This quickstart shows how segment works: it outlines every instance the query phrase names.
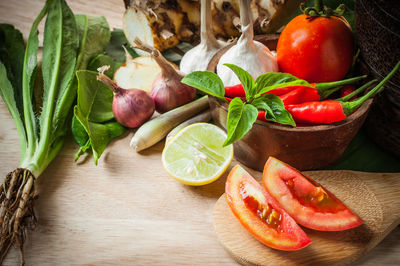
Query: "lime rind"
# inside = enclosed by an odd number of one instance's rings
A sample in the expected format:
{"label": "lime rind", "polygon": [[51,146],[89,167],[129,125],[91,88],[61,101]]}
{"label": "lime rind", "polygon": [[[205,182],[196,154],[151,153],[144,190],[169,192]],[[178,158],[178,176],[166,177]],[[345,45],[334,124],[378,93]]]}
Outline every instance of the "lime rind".
{"label": "lime rind", "polygon": [[203,185],[208,184],[218,179],[226,170],[230,164],[233,158],[233,148],[231,144],[223,148],[223,144],[226,138],[226,134],[223,130],[216,126],[208,123],[195,123],[184,128],[177,133],[166,145],[163,151],[162,160],[164,167],[169,175],[181,182],[190,185]]}

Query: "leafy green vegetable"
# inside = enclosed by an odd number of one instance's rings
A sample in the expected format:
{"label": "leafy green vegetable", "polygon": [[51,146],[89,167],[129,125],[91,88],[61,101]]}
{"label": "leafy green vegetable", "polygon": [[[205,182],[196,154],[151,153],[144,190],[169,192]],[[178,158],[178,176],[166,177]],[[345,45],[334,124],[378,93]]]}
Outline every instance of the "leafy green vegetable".
{"label": "leafy green vegetable", "polygon": [[123,47],[122,46],[126,47],[125,48],[130,54],[133,58],[138,57],[138,55],[135,51],[135,50],[131,48],[125,36],[123,31],[120,29],[116,29],[111,32],[111,38],[109,43],[106,49],[105,53],[117,62],[121,62],[121,63],[126,61],[125,51]]}
{"label": "leafy green vegetable", "polygon": [[[281,99],[277,96],[272,94],[265,94],[254,100],[256,101],[257,99],[257,102],[252,104],[256,104],[258,109],[266,110],[266,114],[265,119],[271,121],[276,122],[281,124],[290,125],[294,127],[296,126],[296,124],[290,113],[286,110],[284,104]],[[267,105],[270,108],[266,108]]]}
{"label": "leafy green vegetable", "polygon": [[[297,126],[296,125],[291,115],[286,109],[282,101],[278,96],[271,94],[262,94],[276,88],[298,85],[311,85],[307,82],[299,79],[289,74],[283,73],[266,73],[260,76],[254,81],[250,74],[240,67],[230,64],[224,64],[231,69],[238,77],[244,88],[246,96],[246,101],[244,102],[239,98],[233,99],[229,104],[227,122],[227,127],[228,135],[224,145],[228,145],[241,138],[250,130],[258,115],[258,110],[264,110],[266,114],[265,119],[285,125]],[[203,92],[218,98],[225,100],[225,89],[222,80],[214,73],[207,71],[195,71],[185,76],[180,82],[194,87]]]}
{"label": "leafy green vegetable", "polygon": [[19,113],[22,114],[23,112],[22,99],[22,82],[21,78],[22,74],[25,48],[22,34],[16,29],[11,25],[7,24],[0,24],[0,60],[6,67],[7,72],[7,76],[14,89],[15,88],[14,95]]}
{"label": "leafy green vegetable", "polygon": [[221,99],[225,100],[224,96],[225,94],[224,84],[217,74],[209,71],[194,71],[184,77],[181,81],[183,83],[198,89],[203,92]]}
{"label": "leafy green vegetable", "polygon": [[271,72],[260,75],[256,80],[256,96],[259,96],[271,90],[278,88],[293,86],[303,85],[304,86],[311,86],[307,81],[303,80],[300,79],[290,74],[286,73],[280,73]]}
{"label": "leafy green vegetable", "polygon": [[228,135],[223,145],[226,146],[233,143],[233,142],[242,138],[252,127],[257,118],[258,114],[257,108],[250,104],[243,103],[240,98],[236,97],[231,102],[228,109],[227,126]]}
{"label": "leafy green vegetable", "polygon": [[91,60],[87,68],[89,70],[94,71],[96,72],[98,68],[103,67],[101,66],[107,65],[111,67],[103,73],[105,74],[112,79],[115,72],[121,64],[122,63],[116,62],[110,57],[110,56],[102,54],[100,54]]}
{"label": "leafy green vegetable", "polygon": [[21,78],[22,74],[24,57],[24,44],[22,34],[11,25],[5,24],[0,24],[0,95],[5,102],[16,124],[16,127],[19,135],[20,143],[20,151],[21,161],[24,159],[26,147],[26,134],[24,125],[22,93],[22,82]]}
{"label": "leafy green vegetable", "polygon": [[39,45],[38,34],[38,26],[39,24],[47,13],[50,5],[52,4],[52,1],[46,1],[45,5],[33,23],[30,32],[26,45],[24,57],[23,70],[22,74],[23,98],[23,112],[25,127],[27,138],[26,148],[25,155],[31,157],[35,151],[37,143],[36,139],[38,138],[36,116],[31,99],[33,94],[34,78],[36,70],[37,64],[37,57]]}
{"label": "leafy green vegetable", "polygon": [[66,133],[67,129],[65,122],[68,116],[74,97],[71,97],[70,88],[69,86],[74,77],[77,53],[79,46],[79,37],[74,15],[64,1],[55,1],[49,8],[44,30],[43,53],[42,72],[44,85],[43,90],[43,101],[42,110],[40,116],[40,138],[38,148],[39,160],[44,160],[48,155],[46,151],[49,147],[62,140]]}
{"label": "leafy green vegetable", "polygon": [[[98,54],[103,53],[109,41],[110,35],[108,24],[104,18],[92,18],[84,16],[77,16],[78,25],[74,15],[64,0],[47,0],[43,8],[33,23],[26,45],[25,53],[23,39],[21,33],[10,25],[0,24],[0,93],[16,124],[21,144],[21,156],[19,167],[4,179],[2,195],[0,199],[2,210],[0,219],[5,222],[1,224],[2,240],[0,244],[2,260],[8,252],[8,248],[17,242],[23,253],[22,247],[26,226],[22,221],[34,219],[33,208],[35,183],[37,179],[60,151],[72,119],[72,107],[76,97],[78,83],[75,77],[75,71],[82,68],[86,68],[89,61]],[[122,133],[125,129],[113,120],[98,124],[92,121],[111,119],[110,112],[105,113],[98,107],[105,106],[110,109],[110,102],[100,102],[100,104],[90,108],[90,115],[82,114],[76,107],[78,122],[75,118],[74,128],[80,131],[79,139],[83,141],[81,150],[85,151],[92,145],[97,157],[105,149],[104,145],[107,141]],[[39,46],[38,33],[38,26],[45,17],[42,63],[38,63]],[[3,195],[18,195],[11,201]],[[6,184],[15,184],[10,186]]]}
{"label": "leafy green vegetable", "polygon": [[108,23],[104,17],[93,17],[85,15],[75,15],[76,20],[80,37],[80,54],[78,58],[78,64],[77,69],[86,69],[89,63],[93,58],[99,54],[103,53],[110,41],[111,36],[110,29]]}
{"label": "leafy green vegetable", "polygon": [[236,75],[239,79],[244,89],[246,97],[246,100],[249,102],[253,99],[255,91],[254,92],[255,86],[255,84],[253,79],[251,75],[246,71],[240,67],[232,64],[223,64],[226,66],[230,68]]}
{"label": "leafy green vegetable", "polygon": [[97,164],[99,158],[111,140],[123,134],[126,129],[114,120],[114,116],[112,112],[112,105],[113,93],[107,86],[97,80],[97,72],[86,70],[81,70],[76,73],[78,81],[78,95],[77,104],[74,110],[74,122],[72,128],[73,135],[80,148],[80,149],[75,157],[75,160],[91,147],[93,152],[95,164]]}

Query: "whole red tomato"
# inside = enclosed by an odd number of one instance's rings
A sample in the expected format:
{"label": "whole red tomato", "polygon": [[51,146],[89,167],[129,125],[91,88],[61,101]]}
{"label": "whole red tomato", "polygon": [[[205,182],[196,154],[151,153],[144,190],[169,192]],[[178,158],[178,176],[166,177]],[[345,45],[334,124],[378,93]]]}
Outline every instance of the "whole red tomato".
{"label": "whole red tomato", "polygon": [[328,17],[309,17],[306,15],[299,15],[289,22],[282,32],[278,41],[277,48],[277,57],[280,71],[289,73],[299,78],[318,83],[323,82],[329,82],[343,79],[351,66],[353,58],[353,35],[350,27],[347,22],[342,18],[334,16]]}

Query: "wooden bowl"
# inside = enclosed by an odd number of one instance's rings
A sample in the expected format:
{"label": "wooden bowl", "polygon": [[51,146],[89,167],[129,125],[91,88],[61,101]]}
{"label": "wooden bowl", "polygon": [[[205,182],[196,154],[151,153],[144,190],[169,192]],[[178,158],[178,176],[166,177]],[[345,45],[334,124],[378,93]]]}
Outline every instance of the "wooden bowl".
{"label": "wooden bowl", "polygon": [[[251,168],[262,171],[265,163],[269,156],[275,157],[287,163],[300,170],[320,169],[328,166],[339,160],[348,145],[365,121],[369,109],[372,103],[372,98],[366,102],[356,111],[344,120],[334,124],[291,128],[293,127],[274,124],[257,120],[250,131],[240,140],[233,143],[235,157],[238,161]],[[226,122],[228,110],[228,104],[215,97],[209,96],[209,101],[212,117],[215,123],[222,128],[226,130]],[[278,35],[268,35],[264,37],[258,37],[259,40],[269,47],[270,50],[275,50],[278,37]],[[217,53],[210,63],[208,70],[215,72],[218,61],[222,54],[228,50],[225,48]]]}
{"label": "wooden bowl", "polygon": [[[234,143],[234,154],[236,159],[245,165],[256,170],[263,171],[263,167],[269,156],[273,156],[300,170],[320,169],[328,166],[339,160],[348,145],[360,128],[365,120],[372,101],[372,98],[365,103],[356,111],[344,120],[335,124],[301,127],[296,127],[284,126],[257,120],[250,131],[240,140]],[[209,101],[212,118],[217,125],[226,130],[226,122],[229,104],[209,95]]]}

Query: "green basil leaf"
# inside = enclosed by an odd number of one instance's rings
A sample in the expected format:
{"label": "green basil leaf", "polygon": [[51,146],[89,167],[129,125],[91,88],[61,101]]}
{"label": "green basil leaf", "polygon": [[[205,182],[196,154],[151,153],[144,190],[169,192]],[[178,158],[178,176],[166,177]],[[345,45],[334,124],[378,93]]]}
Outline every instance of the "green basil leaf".
{"label": "green basil leaf", "polygon": [[273,115],[272,115],[267,112],[265,118],[268,120],[276,122],[282,124],[287,125],[296,126],[296,124],[290,113],[286,110],[284,105],[282,101],[278,96],[271,94],[266,94],[261,96],[263,101],[271,108]]}
{"label": "green basil leaf", "polygon": [[222,80],[218,76],[218,75],[212,72],[208,71],[194,71],[184,77],[181,81],[183,83],[193,87],[203,92],[221,99],[225,99],[224,97],[225,93],[225,89]]}
{"label": "green basil leaf", "polygon": [[254,81],[251,75],[245,70],[238,66],[231,64],[226,64],[228,63],[224,64],[224,65],[230,68],[236,75],[240,81],[243,86],[245,93],[247,102],[248,101],[250,101],[253,97],[255,93],[254,89],[255,85]]}
{"label": "green basil leaf", "polygon": [[268,101],[269,95],[267,94],[268,95],[263,95],[255,99],[250,103],[259,110],[264,110],[270,116],[274,118],[276,118],[274,113],[270,106],[270,102]]}
{"label": "green basil leaf", "polygon": [[258,114],[258,109],[250,104],[246,104],[242,102],[242,101],[238,96],[230,102],[228,110],[227,125],[226,124],[227,130],[227,138],[223,145],[226,146],[242,138],[252,127],[257,118]]}
{"label": "green basil leaf", "polygon": [[256,80],[256,87],[255,91],[256,97],[269,91],[273,89],[284,87],[301,85],[310,86],[311,86],[307,81],[299,79],[296,77],[292,75],[287,73],[282,73],[270,72],[260,75]]}

